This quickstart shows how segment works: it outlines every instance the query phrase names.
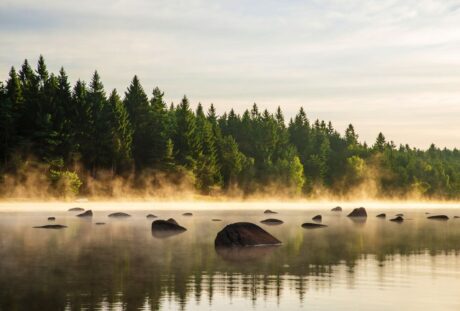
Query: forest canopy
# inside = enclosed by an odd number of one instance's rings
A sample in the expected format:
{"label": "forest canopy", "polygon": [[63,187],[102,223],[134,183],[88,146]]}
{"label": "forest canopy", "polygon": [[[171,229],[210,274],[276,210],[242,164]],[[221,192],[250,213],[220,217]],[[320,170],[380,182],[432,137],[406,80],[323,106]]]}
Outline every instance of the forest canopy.
{"label": "forest canopy", "polygon": [[56,75],[48,71],[44,58],[40,56],[37,66],[33,68],[26,59],[18,71],[12,66],[7,80],[0,85],[0,196],[8,197],[21,195],[20,188],[29,193],[67,197],[81,195],[95,195],[114,196],[129,190],[143,194],[155,195],[167,188],[173,193],[188,188],[205,195],[237,195],[248,196],[263,193],[275,196],[308,197],[325,196],[349,198],[357,195],[378,198],[394,197],[401,198],[415,197],[419,198],[458,199],[460,195],[460,154],[458,150],[439,149],[433,143],[428,150],[413,149],[408,145],[397,146],[380,133],[372,146],[361,142],[351,123],[343,134],[339,133],[330,122],[309,119],[303,107],[291,120],[286,120],[280,107],[275,111],[260,110],[256,104],[241,114],[231,110],[218,116],[212,103],[207,110],[200,103],[193,111],[186,95],[179,103],[167,105],[163,92],[157,86],[151,90],[144,89],[138,77],[134,76],[124,94],[105,90],[97,70],[89,83],[78,80],[72,87],[63,67]]}

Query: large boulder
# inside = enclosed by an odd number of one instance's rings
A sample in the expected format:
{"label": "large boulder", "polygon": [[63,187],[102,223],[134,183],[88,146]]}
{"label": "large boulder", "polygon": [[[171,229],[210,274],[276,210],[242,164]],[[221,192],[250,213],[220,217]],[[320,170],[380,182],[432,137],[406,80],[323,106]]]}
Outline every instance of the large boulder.
{"label": "large boulder", "polygon": [[249,246],[272,245],[278,245],[282,243],[279,240],[260,227],[252,223],[246,222],[239,222],[228,225],[218,233],[215,239],[215,247],[242,247]]}
{"label": "large boulder", "polygon": [[92,217],[93,215],[92,210],[88,210],[84,212],[75,216],[79,217]]}
{"label": "large boulder", "polygon": [[342,208],[339,206],[332,208],[331,211],[336,212],[342,212]]}
{"label": "large boulder", "polygon": [[360,208],[355,208],[351,213],[346,216],[350,217],[367,217],[367,213],[364,207],[358,207]]}
{"label": "large boulder", "polygon": [[116,213],[112,213],[108,215],[108,217],[115,218],[121,218],[130,217],[132,216],[128,214],[123,212],[114,212]]}
{"label": "large boulder", "polygon": [[434,216],[429,216],[426,218],[433,220],[448,220],[449,218],[448,216],[444,215],[432,215]]}

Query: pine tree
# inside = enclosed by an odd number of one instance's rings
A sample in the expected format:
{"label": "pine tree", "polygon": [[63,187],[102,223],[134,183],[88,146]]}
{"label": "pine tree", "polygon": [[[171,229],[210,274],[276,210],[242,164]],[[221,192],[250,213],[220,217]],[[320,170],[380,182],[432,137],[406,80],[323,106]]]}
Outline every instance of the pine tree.
{"label": "pine tree", "polygon": [[195,167],[195,158],[200,152],[200,145],[197,137],[195,117],[190,108],[189,102],[186,96],[184,96],[181,102],[176,109],[176,118],[177,126],[175,130],[173,143],[175,148],[175,158],[178,164],[191,168]]}

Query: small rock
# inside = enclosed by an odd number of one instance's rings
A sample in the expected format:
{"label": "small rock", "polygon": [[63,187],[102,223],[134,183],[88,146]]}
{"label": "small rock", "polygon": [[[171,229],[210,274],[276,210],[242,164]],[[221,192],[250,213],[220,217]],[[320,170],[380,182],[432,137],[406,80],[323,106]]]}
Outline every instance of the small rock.
{"label": "small rock", "polygon": [[355,208],[351,213],[346,216],[350,217],[367,217],[367,213],[364,207],[358,207],[360,208]]}
{"label": "small rock", "polygon": [[168,220],[157,220],[153,221],[151,228],[152,234],[154,237],[161,238],[165,238],[179,234],[185,232],[187,229],[179,225],[172,219]]}
{"label": "small rock", "polygon": [[157,216],[153,214],[149,214],[145,217],[148,218],[157,218]]}
{"label": "small rock", "polygon": [[84,211],[84,209],[80,207],[73,207],[75,208],[71,208],[67,211],[72,212],[74,212],[78,211],[79,212]]}
{"label": "small rock", "polygon": [[52,229],[60,229],[67,228],[67,226],[58,224],[52,224],[54,225],[50,225],[36,226],[32,228]]}
{"label": "small rock", "polygon": [[279,225],[285,223],[282,220],[271,218],[263,220],[260,222],[266,225]]}
{"label": "small rock", "polygon": [[399,222],[399,223],[404,221],[403,217],[402,216],[398,216],[392,219],[390,219],[390,221],[395,222]]}
{"label": "small rock", "polygon": [[398,217],[402,217],[405,216],[401,213],[399,213],[394,216]]}
{"label": "small rock", "polygon": [[314,221],[321,222],[322,220],[322,216],[321,215],[317,215],[313,217],[312,220]]}
{"label": "small rock", "polygon": [[342,208],[339,206],[332,208],[331,211],[336,212],[342,212]]}
{"label": "small rock", "polygon": [[264,211],[264,214],[277,214],[277,212],[276,212],[268,209]]}
{"label": "small rock", "polygon": [[382,214],[379,214],[375,217],[382,218],[386,218],[386,214],[384,213],[380,213]]}
{"label": "small rock", "polygon": [[454,216],[453,218],[458,219],[456,218],[460,218],[460,216]]}
{"label": "small rock", "polygon": [[75,216],[79,217],[92,217],[93,215],[92,210],[88,210],[84,212]]}
{"label": "small rock", "polygon": [[48,221],[54,221],[57,219],[54,217],[48,217],[48,219],[47,217]]}
{"label": "small rock", "polygon": [[104,225],[107,223],[103,222],[97,222],[94,224],[99,225]]}
{"label": "small rock", "polygon": [[212,219],[213,222],[219,222],[223,220],[220,219]]}
{"label": "small rock", "polygon": [[181,214],[184,216],[193,216],[193,214],[189,212]]}
{"label": "small rock", "polygon": [[114,212],[116,213],[112,213],[108,215],[108,217],[117,218],[121,218],[130,217],[132,216],[128,214],[123,212]]}
{"label": "small rock", "polygon": [[215,239],[215,247],[237,247],[269,245],[278,245],[282,243],[280,241],[269,233],[260,227],[252,223],[246,222],[241,222],[228,225],[218,233]]}
{"label": "small rock", "polygon": [[427,219],[438,220],[448,220],[449,218],[448,216],[444,215],[435,215],[431,216],[428,216]]}
{"label": "small rock", "polygon": [[304,223],[300,226],[302,226],[302,228],[309,229],[320,228],[327,227],[327,225],[315,223]]}

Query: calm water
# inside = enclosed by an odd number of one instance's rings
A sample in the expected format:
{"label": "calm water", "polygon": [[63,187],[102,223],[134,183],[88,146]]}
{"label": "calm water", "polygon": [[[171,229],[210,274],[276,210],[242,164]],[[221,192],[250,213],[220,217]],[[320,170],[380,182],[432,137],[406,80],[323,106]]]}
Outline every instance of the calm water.
{"label": "calm water", "polygon": [[[0,204],[0,310],[271,310],[388,310],[392,309],[413,310],[460,310],[460,219],[451,219],[447,222],[427,220],[425,212],[442,213],[451,216],[460,215],[460,209],[425,206],[414,208],[406,205],[386,207],[373,206],[368,209],[369,218],[364,222],[354,222],[345,216],[354,205],[347,205],[342,213],[329,212],[334,204],[311,205],[271,204],[220,204],[212,211],[213,204],[208,202],[205,206],[167,203],[99,204],[57,204],[36,206],[32,203],[21,203],[18,211],[15,205]],[[261,212],[266,208],[278,210],[280,214],[268,216],[282,219],[285,223],[279,226],[259,225],[283,242],[282,246],[271,248],[256,248],[226,253],[217,253],[213,244],[216,233],[227,224],[238,221],[258,222],[268,217]],[[144,217],[151,212],[163,218],[173,217],[189,231],[163,240],[153,237],[150,230],[151,221]],[[299,227],[303,222],[308,221],[316,214],[322,214],[327,228],[309,230]],[[92,220],[79,219],[66,209],[75,206],[92,208],[95,214]],[[56,216],[55,223],[67,225],[67,229],[57,230],[35,229],[31,226],[47,224],[47,216]],[[375,218],[382,211],[391,216],[402,211],[408,219],[401,224]],[[106,216],[113,211],[127,211],[133,216],[128,219],[110,219]],[[194,217],[180,216],[184,211],[193,211]],[[95,226],[97,221],[104,221],[107,225]],[[212,222],[211,218],[221,218],[223,222]]]}

